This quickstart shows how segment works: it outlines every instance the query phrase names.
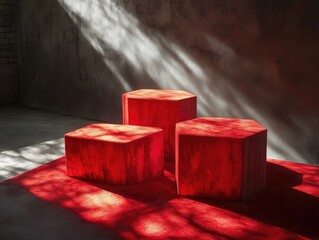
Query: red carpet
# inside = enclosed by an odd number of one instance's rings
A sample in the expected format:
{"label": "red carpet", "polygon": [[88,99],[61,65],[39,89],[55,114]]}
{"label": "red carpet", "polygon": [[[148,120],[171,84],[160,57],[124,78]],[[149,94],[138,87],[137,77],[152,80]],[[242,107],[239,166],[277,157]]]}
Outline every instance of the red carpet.
{"label": "red carpet", "polygon": [[93,183],[67,177],[65,173],[65,159],[61,158],[18,176],[2,184],[13,183],[21,185],[34,195],[42,199],[74,212],[87,221],[98,224],[115,231],[124,239],[313,239],[319,237],[319,167],[282,161],[269,160],[267,167],[267,188],[253,199],[247,202],[228,202],[204,199],[177,197],[172,165],[166,165],[165,176],[132,186],[115,186]]}

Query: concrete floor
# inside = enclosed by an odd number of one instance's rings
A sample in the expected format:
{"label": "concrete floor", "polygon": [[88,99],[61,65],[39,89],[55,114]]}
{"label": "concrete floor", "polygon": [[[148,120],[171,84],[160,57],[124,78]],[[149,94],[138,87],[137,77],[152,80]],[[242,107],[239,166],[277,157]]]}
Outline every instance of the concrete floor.
{"label": "concrete floor", "polygon": [[17,107],[0,106],[0,182],[10,178],[16,175],[58,158],[64,155],[64,142],[63,138],[64,134],[75,129],[93,122],[93,121],[68,116],[64,116],[53,113],[25,108]]}
{"label": "concrete floor", "polygon": [[0,186],[0,240],[67,240],[72,239],[83,240],[90,239],[94,240],[111,239],[120,239],[117,232],[104,226],[88,222],[69,209],[60,207],[52,203],[43,200],[30,192],[24,187],[12,181],[5,181],[5,180],[43,164],[56,159],[64,155],[64,146],[63,135],[68,132],[93,122],[92,120],[83,119],[42,111],[18,107],[7,107],[0,106],[0,182],[2,182]]}
{"label": "concrete floor", "polygon": [[[56,159],[64,155],[64,144],[63,135],[68,132],[93,122],[94,121],[73,117],[60,115],[53,113],[25,108],[12,106],[0,106],[0,182],[27,171],[38,166]],[[11,183],[5,183],[0,186],[0,240],[14,240],[27,239],[38,240],[97,239],[115,239],[117,238],[112,231],[84,221],[74,213],[65,210],[44,201],[31,194],[24,188]]]}

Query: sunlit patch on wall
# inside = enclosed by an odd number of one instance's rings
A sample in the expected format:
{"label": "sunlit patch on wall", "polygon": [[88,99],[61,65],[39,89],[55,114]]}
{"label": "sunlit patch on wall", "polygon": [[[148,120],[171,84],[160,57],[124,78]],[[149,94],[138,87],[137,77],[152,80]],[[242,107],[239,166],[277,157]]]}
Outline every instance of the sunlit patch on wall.
{"label": "sunlit patch on wall", "polygon": [[[302,162],[307,162],[294,148],[292,143],[286,140],[287,136],[275,133],[279,126],[284,126],[284,121],[271,116],[271,110],[262,108],[255,102],[262,101],[271,107],[275,104],[270,93],[264,90],[264,79],[278,76],[269,76],[265,73],[269,70],[269,66],[265,63],[250,61],[238,55],[232,47],[215,36],[205,32],[199,32],[197,37],[206,48],[198,50],[196,46],[184,47],[174,39],[142,24],[132,13],[125,8],[125,4],[134,5],[133,1],[123,1],[101,0],[92,1],[80,0],[57,0],[79,28],[83,35],[93,47],[102,57],[105,64],[114,74],[126,92],[139,87],[152,86],[156,88],[185,90],[198,96],[198,112],[200,116],[237,117],[253,118],[268,128],[269,132],[269,155],[278,158],[285,158]],[[213,54],[218,60],[215,65],[201,59],[206,54]],[[131,72],[135,72],[134,79],[131,79]],[[135,7],[127,7],[131,10]],[[253,84],[252,81],[259,81]]]}

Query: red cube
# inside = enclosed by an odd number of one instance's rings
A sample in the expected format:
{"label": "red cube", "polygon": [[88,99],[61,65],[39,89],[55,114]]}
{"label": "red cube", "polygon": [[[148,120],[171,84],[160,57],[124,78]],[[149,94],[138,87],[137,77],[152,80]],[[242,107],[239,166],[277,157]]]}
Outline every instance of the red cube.
{"label": "red cube", "polygon": [[90,180],[94,180],[114,184],[134,184],[152,178],[163,175],[164,162],[163,149],[163,134],[162,130],[158,128],[125,125],[109,124],[92,124],[69,133],[65,135],[66,164],[67,168],[67,175],[71,177],[76,177]]}
{"label": "red cube", "polygon": [[266,173],[266,153],[267,131],[265,128],[253,120],[241,119],[213,118],[199,118],[178,123],[176,127],[176,177],[178,194],[185,196],[195,196],[234,200],[244,200],[265,187]]}
{"label": "red cube", "polygon": [[174,161],[175,155],[175,127],[176,123],[195,118],[197,114],[196,105],[197,100],[196,96],[187,92],[178,90],[166,90],[144,89],[134,91],[123,94],[122,98],[123,108],[123,123],[125,124],[158,127],[163,129],[164,139],[164,152],[165,160]]}

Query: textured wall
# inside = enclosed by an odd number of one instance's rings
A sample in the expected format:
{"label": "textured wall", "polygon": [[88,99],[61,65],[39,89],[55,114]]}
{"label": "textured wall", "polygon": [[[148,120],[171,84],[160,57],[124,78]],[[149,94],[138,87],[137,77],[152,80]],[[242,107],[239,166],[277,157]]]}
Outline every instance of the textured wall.
{"label": "textured wall", "polygon": [[16,0],[0,0],[0,104],[10,104],[15,103],[18,99],[19,88],[18,87],[18,77],[17,60],[16,37]]}
{"label": "textured wall", "polygon": [[156,0],[152,1],[142,0],[76,0],[24,0],[19,2],[21,38],[21,104],[54,111],[109,121],[120,121],[121,113],[121,93],[138,88],[158,88],[183,89],[198,95],[198,109],[200,115],[227,117],[254,118],[269,129],[268,156],[302,162],[319,163],[318,137],[319,133],[318,111],[319,101],[318,93],[319,85],[318,73],[319,59],[319,2],[315,0],[284,0],[280,1],[248,0],[238,1],[224,0]]}

